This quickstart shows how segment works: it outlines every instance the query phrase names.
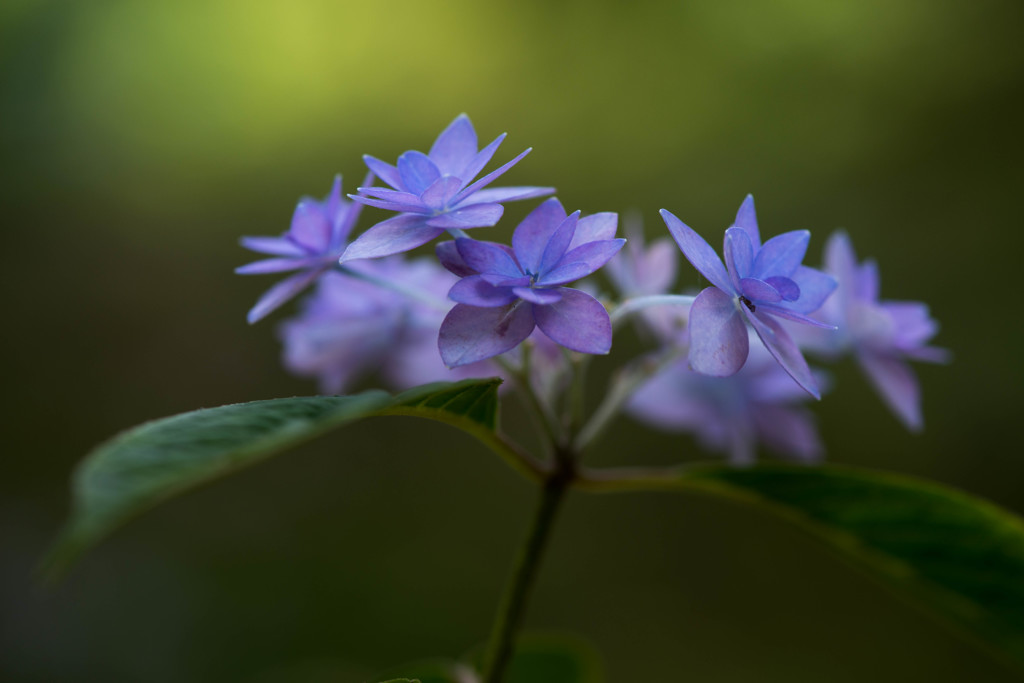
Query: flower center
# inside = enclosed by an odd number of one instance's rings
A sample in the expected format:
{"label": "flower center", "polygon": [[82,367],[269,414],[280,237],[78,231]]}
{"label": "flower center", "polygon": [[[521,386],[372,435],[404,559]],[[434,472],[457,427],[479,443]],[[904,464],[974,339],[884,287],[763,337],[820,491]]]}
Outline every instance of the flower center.
{"label": "flower center", "polygon": [[741,295],[738,300],[743,303],[752,313],[756,311],[756,306],[745,296]]}

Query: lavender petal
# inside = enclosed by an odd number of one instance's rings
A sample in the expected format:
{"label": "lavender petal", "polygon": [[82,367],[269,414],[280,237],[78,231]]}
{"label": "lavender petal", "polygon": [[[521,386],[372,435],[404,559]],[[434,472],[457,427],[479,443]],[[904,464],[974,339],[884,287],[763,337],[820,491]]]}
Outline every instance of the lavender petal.
{"label": "lavender petal", "polygon": [[562,205],[557,198],[550,198],[541,203],[517,226],[513,234],[512,243],[516,257],[524,271],[535,273],[539,272],[540,261],[546,246],[550,240],[553,233],[566,218],[566,213]]}
{"label": "lavender petal", "polygon": [[454,174],[462,179],[464,183],[469,184],[478,175],[491,159],[498,148],[506,137],[506,133],[503,133],[476,154],[472,159],[460,173]]}
{"label": "lavender petal", "polygon": [[772,276],[781,276],[790,277],[801,263],[806,252],[811,232],[805,230],[786,232],[766,241],[756,255],[750,275],[757,278],[763,279]]}
{"label": "lavender petal", "polygon": [[618,222],[618,214],[613,212],[602,212],[580,218],[573,239],[568,248],[568,252],[589,242],[615,239]]}
{"label": "lavender petal", "polygon": [[896,357],[874,353],[863,349],[857,356],[859,364],[889,408],[911,432],[919,432],[923,427],[923,420],[920,408],[920,397],[918,384],[913,372],[908,365]]}
{"label": "lavender petal", "polygon": [[505,278],[518,278],[524,275],[511,254],[501,245],[494,243],[464,238],[456,239],[456,247],[465,264],[476,272],[491,275],[499,275]]}
{"label": "lavender petal", "polygon": [[397,168],[381,160],[369,155],[364,155],[363,159],[370,171],[397,190],[405,190],[400,174]]}
{"label": "lavender petal", "polygon": [[572,240],[581,211],[576,211],[565,219],[554,232],[544,249],[536,274],[541,275],[545,274],[557,265],[564,255]]}
{"label": "lavender petal", "polygon": [[261,260],[244,265],[235,269],[234,273],[243,275],[256,274],[271,274],[306,268],[319,264],[323,260],[320,258],[275,258]]}
{"label": "lavender petal", "polygon": [[727,377],[736,373],[745,363],[749,350],[748,333],[742,317],[732,297],[715,287],[707,287],[699,293],[690,309],[688,327],[690,340],[689,361],[691,368],[698,373],[719,377]]}
{"label": "lavender petal", "polygon": [[752,244],[748,233],[740,228],[733,227],[726,230],[723,250],[727,270],[735,287],[739,289],[741,280],[750,276],[754,257]]}
{"label": "lavender petal", "polygon": [[426,217],[414,214],[401,214],[373,226],[348,245],[339,262],[343,263],[358,259],[383,257],[411,250],[428,242],[442,233],[442,229],[428,226]]}
{"label": "lavender petal", "polygon": [[601,303],[586,293],[571,288],[561,288],[562,300],[554,304],[534,307],[534,317],[538,326],[545,335],[558,344],[572,350],[590,354],[606,354],[610,351],[612,340],[612,330],[609,315]]}
{"label": "lavender petal", "polygon": [[448,241],[438,243],[435,248],[435,252],[442,266],[450,272],[460,277],[464,277],[476,274],[476,271],[468,266],[458,251],[455,241]]}
{"label": "lavender petal", "polygon": [[511,186],[510,187],[490,188],[479,190],[473,193],[471,200],[473,204],[480,203],[502,203],[508,201],[515,201],[549,195],[554,193],[556,189],[549,187]]}
{"label": "lavender petal", "polygon": [[789,335],[780,324],[768,316],[759,313],[751,313],[744,307],[741,311],[747,321],[751,323],[759,337],[771,354],[788,374],[806,391],[815,398],[820,400],[820,393],[816,381],[799,349]]}
{"label": "lavender petal", "polygon": [[489,358],[511,350],[528,337],[535,327],[531,304],[518,301],[509,306],[496,308],[483,308],[458,304],[448,313],[440,327],[438,345],[443,362],[450,368],[458,367]]}
{"label": "lavender petal", "polygon": [[514,287],[511,291],[518,297],[526,301],[543,306],[554,304],[558,302],[562,299],[562,288],[548,289],[537,289],[526,286],[527,287]]}
{"label": "lavender petal", "polygon": [[606,264],[625,244],[625,239],[600,240],[587,243],[566,253],[556,267],[548,272],[538,279],[538,284],[545,285],[561,284],[581,278],[594,272]]}
{"label": "lavender petal", "polygon": [[462,181],[458,178],[450,175],[444,175],[431,184],[422,194],[419,199],[429,208],[435,210],[440,210],[445,209],[452,198],[458,191]]}
{"label": "lavender petal", "polygon": [[479,275],[471,275],[460,280],[454,284],[448,293],[448,298],[459,303],[480,307],[496,307],[507,306],[516,300],[517,296],[512,289],[495,287]]}
{"label": "lavender petal", "polygon": [[761,248],[761,243],[755,209],[753,196],[748,194],[742,203],[737,213],[735,221],[733,225],[746,231],[750,239],[752,246],[755,251]]}
{"label": "lavender petal", "polygon": [[468,116],[463,113],[456,117],[438,137],[430,149],[429,156],[443,175],[458,176],[471,161],[478,151],[478,139],[474,128]]}
{"label": "lavender petal", "polygon": [[740,280],[740,292],[750,300],[760,305],[763,303],[774,303],[782,301],[782,295],[776,289],[766,282],[755,278],[746,277]]}
{"label": "lavender petal", "polygon": [[836,289],[838,284],[836,279],[816,269],[801,265],[796,270],[791,277],[792,281],[799,287],[799,297],[794,301],[788,302],[785,307],[797,312],[807,314],[818,310]]}
{"label": "lavender petal", "polygon": [[286,238],[278,237],[256,237],[242,237],[240,241],[241,245],[247,249],[260,253],[277,256],[296,257],[302,257],[309,254],[292,241]]}
{"label": "lavender petal", "polygon": [[489,227],[495,225],[503,213],[503,207],[499,204],[478,204],[456,209],[437,216],[427,217],[427,226],[444,229],[467,229],[479,227]]}
{"label": "lavender petal", "polygon": [[669,230],[682,252],[695,268],[713,285],[724,292],[735,292],[735,289],[722,262],[709,244],[695,232],[667,210],[663,209],[660,212]]}
{"label": "lavender petal", "polygon": [[482,189],[509,170],[531,151],[533,148],[528,148],[511,160],[505,164],[481,178],[461,191],[454,199],[452,203],[460,203],[466,201],[476,192]]}
{"label": "lavender petal", "polygon": [[399,157],[397,166],[404,188],[414,194],[419,195],[441,176],[441,172],[429,157],[421,152],[413,150],[405,152]]}
{"label": "lavender petal", "polygon": [[320,276],[326,268],[322,268],[301,272],[293,275],[277,283],[264,293],[247,315],[247,320],[250,324],[254,324],[281,306],[301,291]]}

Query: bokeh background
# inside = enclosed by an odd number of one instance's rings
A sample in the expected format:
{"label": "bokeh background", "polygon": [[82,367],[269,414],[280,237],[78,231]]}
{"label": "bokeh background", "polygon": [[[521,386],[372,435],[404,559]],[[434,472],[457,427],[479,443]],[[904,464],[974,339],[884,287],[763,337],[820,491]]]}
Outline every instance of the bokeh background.
{"label": "bokeh background", "polygon": [[[618,3],[606,1],[433,2],[6,0],[0,6],[0,178],[5,244],[0,253],[5,325],[0,339],[5,407],[0,481],[0,678],[6,681],[360,681],[392,665],[432,655],[455,656],[482,641],[533,502],[533,490],[467,437],[415,420],[364,422],[167,505],[115,534],[54,587],[41,587],[31,573],[68,510],[68,474],[83,454],[113,433],[147,419],[205,406],[316,392],[280,369],[275,318],[250,328],[243,314],[272,279],[232,275],[250,256],[236,245],[239,234],[280,234],[300,195],[324,196],[337,172],[354,188],[364,152],[390,160],[406,149],[424,149],[458,112],[469,112],[483,141],[509,131],[498,160],[531,145],[535,151],[506,176],[507,184],[554,184],[568,209],[640,211],[650,236],[665,234],[656,210],[667,207],[709,238],[728,225],[743,195],[754,192],[764,233],[810,228],[812,264],[831,229],[847,228],[861,254],[880,260],[884,297],[927,300],[943,328],[936,341],[956,353],[949,367],[920,366],[927,430],[917,437],[904,432],[852,366],[842,365],[818,414],[830,461],[932,477],[1024,513],[1019,430],[1022,393],[1020,282],[1024,4],[1014,0],[816,0]],[[600,649],[610,681],[1012,681],[1019,676],[857,573],[784,524],[721,501],[653,494],[569,499],[527,618],[530,627],[578,633]],[[623,419],[593,455],[594,462],[671,462],[702,457],[687,438],[651,434]],[[509,204],[500,236],[533,206]],[[511,405],[504,415],[509,431],[526,425]],[[679,286],[698,286],[698,275],[685,267]]]}

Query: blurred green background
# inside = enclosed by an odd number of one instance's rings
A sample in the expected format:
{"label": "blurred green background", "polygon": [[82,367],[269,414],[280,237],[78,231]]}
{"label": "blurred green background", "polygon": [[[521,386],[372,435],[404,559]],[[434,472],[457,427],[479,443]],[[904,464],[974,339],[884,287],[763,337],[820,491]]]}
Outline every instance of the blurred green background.
{"label": "blurred green background", "polygon": [[[238,235],[281,233],[300,195],[324,196],[337,172],[354,188],[365,152],[391,161],[405,149],[424,149],[457,113],[469,112],[483,141],[510,132],[497,160],[534,146],[504,184],[556,185],[567,209],[641,211],[650,236],[665,234],[656,210],[667,207],[710,239],[728,225],[745,193],[756,195],[763,234],[810,228],[812,264],[831,229],[845,227],[862,255],[879,258],[885,298],[926,299],[943,327],[936,341],[956,353],[949,367],[918,366],[928,430],[918,437],[904,432],[852,366],[841,366],[818,414],[830,461],[928,476],[1024,512],[1019,437],[1022,382],[1019,261],[1021,222],[1024,2],[815,0],[619,3],[603,1],[425,2],[106,1],[6,0],[0,6],[0,187],[7,245],[0,253],[4,300],[4,454],[0,462],[0,679],[12,681],[358,681],[392,665],[430,655],[456,656],[485,638],[495,603],[532,506],[534,492],[478,444],[441,426],[411,420],[365,422],[161,508],[116,534],[55,587],[41,588],[30,574],[68,510],[68,472],[92,445],[140,421],[193,408],[316,391],[280,369],[274,319],[249,328],[243,314],[273,279],[232,275],[251,256],[237,246]],[[569,499],[527,618],[530,627],[578,632],[602,652],[610,681],[1011,681],[1018,676],[778,522],[719,501],[655,494]],[[623,419],[594,456],[596,463],[700,458],[689,439],[651,434]],[[534,203],[510,204],[497,235],[506,235]],[[525,425],[516,406],[508,406],[506,426]],[[679,284],[696,287],[700,278],[687,266]]]}

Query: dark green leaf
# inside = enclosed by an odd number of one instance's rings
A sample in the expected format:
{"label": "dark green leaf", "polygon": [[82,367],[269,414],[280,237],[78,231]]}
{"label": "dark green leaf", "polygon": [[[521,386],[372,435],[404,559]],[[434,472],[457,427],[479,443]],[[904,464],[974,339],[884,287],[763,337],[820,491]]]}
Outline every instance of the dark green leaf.
{"label": "dark green leaf", "polygon": [[94,450],[81,464],[73,477],[73,508],[69,522],[44,565],[48,572],[58,571],[120,524],[157,503],[211,480],[238,470],[323,433],[361,418],[382,415],[411,415],[441,421],[469,432],[518,467],[522,464],[496,434],[499,378],[427,385],[393,397],[382,391],[371,391],[353,396],[288,398],[245,403],[195,411],[146,423],[123,433]]}
{"label": "dark green leaf", "polygon": [[739,500],[773,512],[801,526],[833,547],[839,554],[974,636],[1018,665],[1024,664],[1024,521],[1003,508],[947,487],[902,476],[835,467],[760,466],[749,468],[710,467],[689,469],[677,482],[678,488],[697,489]]}

